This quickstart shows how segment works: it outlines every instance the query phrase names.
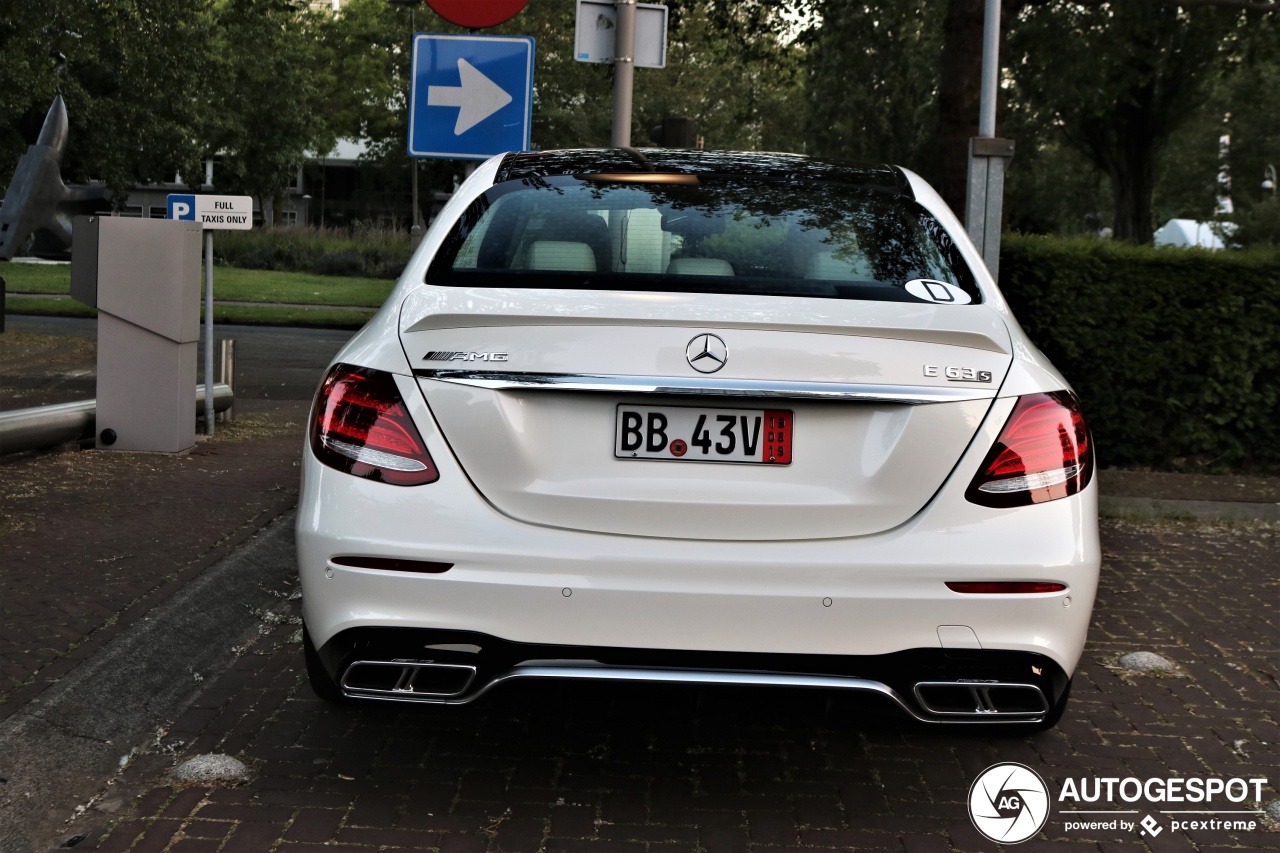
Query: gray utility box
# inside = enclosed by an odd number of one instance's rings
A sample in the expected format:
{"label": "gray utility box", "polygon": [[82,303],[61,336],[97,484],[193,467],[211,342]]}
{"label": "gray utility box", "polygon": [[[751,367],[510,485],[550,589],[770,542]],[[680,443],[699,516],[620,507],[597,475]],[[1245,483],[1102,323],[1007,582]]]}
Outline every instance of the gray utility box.
{"label": "gray utility box", "polygon": [[201,224],[187,221],[93,216],[73,220],[72,297],[98,309],[96,433],[98,448],[135,451],[180,452],[195,445],[194,407],[200,318]]}

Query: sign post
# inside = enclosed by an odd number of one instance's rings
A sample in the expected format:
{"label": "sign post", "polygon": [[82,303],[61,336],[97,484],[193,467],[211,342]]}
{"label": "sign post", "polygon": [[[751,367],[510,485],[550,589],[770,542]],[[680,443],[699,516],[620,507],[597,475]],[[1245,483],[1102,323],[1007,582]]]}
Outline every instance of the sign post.
{"label": "sign post", "polygon": [[[607,64],[615,61],[618,20],[614,0],[577,0],[574,59],[580,62]],[[662,4],[635,3],[633,66],[637,68],[665,68],[668,21],[668,7]]]}
{"label": "sign post", "polygon": [[1014,154],[1014,142],[995,137],[999,68],[1000,0],[985,0],[981,94],[978,136],[970,139],[968,180],[965,223],[968,234],[982,254],[992,277],[998,281],[1005,168]]}
{"label": "sign post", "polygon": [[614,147],[630,147],[634,72],[636,67],[665,67],[665,54],[667,6],[659,4],[639,4],[634,0],[578,0],[575,33],[575,60],[587,62],[613,62],[614,77],[611,143]]}
{"label": "sign post", "polygon": [[206,434],[212,436],[214,432],[213,389],[213,230],[248,230],[252,228],[252,198],[248,196],[225,196],[182,194],[170,194],[167,198],[167,218],[199,222],[203,230],[204,240],[205,288],[204,407]]}

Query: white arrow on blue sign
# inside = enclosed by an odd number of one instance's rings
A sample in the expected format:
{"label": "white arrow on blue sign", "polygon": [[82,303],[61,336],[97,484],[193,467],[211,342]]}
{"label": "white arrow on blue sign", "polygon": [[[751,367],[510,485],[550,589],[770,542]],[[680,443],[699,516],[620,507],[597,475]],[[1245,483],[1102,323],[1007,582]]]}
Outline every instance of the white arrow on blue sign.
{"label": "white arrow on blue sign", "polygon": [[529,37],[471,36],[420,33],[414,36],[410,98],[408,152],[411,156],[453,159],[484,159],[505,151],[525,150],[529,148],[535,40]]}

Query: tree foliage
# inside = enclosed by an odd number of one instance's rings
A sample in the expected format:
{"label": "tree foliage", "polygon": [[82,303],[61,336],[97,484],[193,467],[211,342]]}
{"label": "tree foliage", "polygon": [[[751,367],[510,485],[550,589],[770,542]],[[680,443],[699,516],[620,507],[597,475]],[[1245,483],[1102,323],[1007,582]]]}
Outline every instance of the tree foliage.
{"label": "tree foliage", "polygon": [[55,92],[63,92],[72,128],[63,174],[72,181],[104,180],[120,204],[131,185],[170,182],[176,176],[202,176],[201,160],[220,152],[227,156],[219,187],[271,198],[290,182],[306,150],[332,144],[333,134],[322,96],[336,85],[318,60],[315,20],[298,4],[280,0],[13,0],[0,6],[0,180],[8,180],[12,166],[33,140]]}
{"label": "tree foliage", "polygon": [[339,87],[331,68],[322,63],[317,16],[282,0],[222,0],[215,6],[215,37],[211,54],[212,74],[209,83],[210,131],[206,137],[207,148],[224,154],[216,185],[221,189],[260,197],[263,211],[274,211],[273,200],[292,184],[309,151],[329,151],[337,138],[325,95]]}
{"label": "tree foliage", "polygon": [[[1002,83],[998,113],[1001,134],[1016,139],[1019,152],[1010,167],[1007,218],[1021,228],[1073,232],[1110,224],[1119,238],[1150,243],[1156,211],[1195,210],[1209,216],[1217,198],[1217,142],[1224,114],[1232,113],[1232,168],[1260,140],[1276,145],[1275,125],[1257,133],[1266,86],[1225,86],[1223,79],[1245,80],[1276,61],[1273,2],[1264,0],[1005,0],[1003,7]],[[814,0],[821,24],[808,33],[814,49],[808,63],[809,138],[820,153],[898,162],[918,170],[938,186],[954,209],[963,205],[967,139],[977,132],[982,0],[950,0],[936,4],[894,4]],[[1236,143],[1236,129],[1248,126],[1248,142]],[[1261,173],[1256,152],[1247,168]]]}
{"label": "tree foliage", "polygon": [[[462,32],[419,3],[414,10],[385,0],[348,0],[338,12],[311,13],[303,0],[8,0],[0,5],[0,182],[33,139],[56,91],[64,93],[73,127],[64,173],[73,180],[102,179],[118,192],[135,184],[199,175],[201,158],[221,153],[217,188],[272,198],[290,183],[306,152],[326,153],[338,137],[360,139],[393,181],[407,185],[406,133],[411,31]],[[1007,220],[1021,230],[1089,232],[1106,223],[1127,240],[1147,241],[1155,223],[1171,216],[1208,217],[1216,209],[1224,157],[1243,234],[1258,234],[1271,221],[1260,184],[1264,168],[1280,159],[1280,113],[1268,102],[1280,83],[1277,3],[1267,0],[1004,0],[1004,73],[998,117],[1019,148],[1008,175]],[[976,134],[979,0],[909,3],[862,0],[671,0],[667,68],[636,70],[632,142],[649,145],[648,129],[675,115],[694,119],[708,148],[792,150],[859,160],[901,162],[936,184],[954,208],[962,207],[968,136]],[[532,144],[536,148],[606,145],[611,135],[612,67],[574,61],[575,0],[534,0],[514,19],[486,33],[531,35],[537,40]],[[447,189],[463,170],[460,161],[422,162],[427,185]],[[1232,141],[1224,154],[1217,141],[1226,132]]]}
{"label": "tree foliage", "polygon": [[807,135],[810,153],[855,160],[889,162],[912,168],[934,183],[940,182],[939,155],[938,85],[943,34],[943,6],[929,3],[913,9],[910,4],[848,3],[831,0],[821,6],[821,23],[808,34],[812,45],[807,67],[809,114]]}
{"label": "tree foliage", "polygon": [[0,7],[0,169],[6,182],[12,165],[32,141],[55,92],[63,92],[71,122],[70,145],[63,172],[76,179],[100,178],[117,192],[135,183],[171,180],[176,170],[193,171],[203,152],[208,100],[202,89],[210,58],[200,46],[209,42],[213,24],[210,5],[190,0],[11,0]]}
{"label": "tree foliage", "polygon": [[[785,38],[788,26],[776,3],[730,3],[725,0],[680,0],[670,3],[666,69],[637,69],[634,78],[632,140],[635,146],[651,145],[647,130],[671,115],[692,118],[708,148],[799,150],[803,145],[802,49]],[[404,164],[409,84],[410,13],[383,0],[350,0],[323,28],[322,41],[340,84],[329,105],[339,135],[364,141],[373,159],[387,165]],[[531,145],[537,149],[604,146],[610,142],[613,88],[612,66],[577,62],[574,57],[576,0],[536,0],[510,21],[485,31],[492,34],[532,36],[536,42]],[[445,187],[462,172],[458,161],[424,161],[427,183]],[[413,16],[416,30],[447,33],[467,32],[419,6]]]}
{"label": "tree foliage", "polygon": [[1249,13],[1216,5],[1180,6],[1161,0],[1127,0],[1123,3],[1085,3],[1053,0],[1025,4],[1009,37],[1008,66],[1016,97],[1042,126],[1055,126],[1069,145],[1086,156],[1109,180],[1114,208],[1115,237],[1131,242],[1149,243],[1154,226],[1153,198],[1158,160],[1173,133],[1183,126],[1203,101],[1218,70],[1240,50],[1240,37],[1249,20]]}

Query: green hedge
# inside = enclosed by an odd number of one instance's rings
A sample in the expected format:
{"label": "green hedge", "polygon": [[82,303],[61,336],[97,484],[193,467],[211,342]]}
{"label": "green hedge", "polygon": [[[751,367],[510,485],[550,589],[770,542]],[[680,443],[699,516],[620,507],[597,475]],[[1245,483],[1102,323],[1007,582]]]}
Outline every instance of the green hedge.
{"label": "green hedge", "polygon": [[1007,236],[1001,252],[1001,287],[1021,325],[1078,391],[1094,434],[1101,464],[1179,469],[1273,472],[1280,469],[1280,253],[1138,248],[1104,241]]}
{"label": "green hedge", "polygon": [[344,229],[321,229],[304,226],[278,226],[273,228],[256,228],[250,231],[222,231],[216,237],[214,250],[216,263],[251,269],[309,273],[321,275],[391,279],[397,278],[407,263],[414,247],[408,232],[374,228]]}

